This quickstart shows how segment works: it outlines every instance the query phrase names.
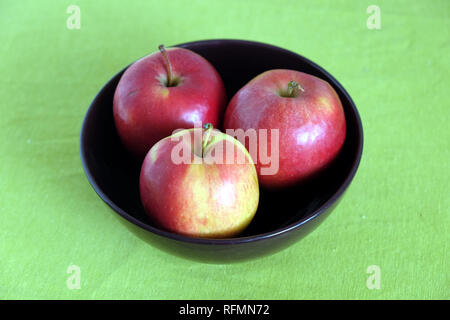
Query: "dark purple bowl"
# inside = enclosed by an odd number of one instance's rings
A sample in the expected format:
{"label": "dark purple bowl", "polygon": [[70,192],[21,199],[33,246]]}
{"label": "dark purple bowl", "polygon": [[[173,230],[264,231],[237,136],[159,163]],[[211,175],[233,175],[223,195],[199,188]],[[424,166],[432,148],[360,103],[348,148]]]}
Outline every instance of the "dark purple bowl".
{"label": "dark purple bowl", "polygon": [[229,98],[252,78],[266,70],[280,68],[297,70],[311,74],[328,81],[334,88],[342,101],[347,121],[347,136],[342,150],[334,162],[318,175],[303,185],[277,192],[261,190],[259,207],[254,219],[246,230],[238,237],[226,239],[203,239],[184,236],[165,231],[156,227],[148,220],[140,201],[138,184],[141,163],[138,163],[129,156],[121,144],[114,125],[112,104],[114,92],[120,78],[126,68],[114,76],[99,92],[88,109],[82,128],[80,140],[81,160],[89,182],[103,201],[112,208],[121,222],[140,238],[161,249],[183,257],[213,263],[224,263],[250,259],[274,253],[294,243],[315,229],[331,212],[336,206],[354,177],[361,159],[363,144],[363,134],[361,121],[357,110],[352,100],[341,84],[322,68],[304,57],[284,49],[270,45],[256,42],[237,40],[206,40],[177,45],[196,52],[211,62],[222,76]]}

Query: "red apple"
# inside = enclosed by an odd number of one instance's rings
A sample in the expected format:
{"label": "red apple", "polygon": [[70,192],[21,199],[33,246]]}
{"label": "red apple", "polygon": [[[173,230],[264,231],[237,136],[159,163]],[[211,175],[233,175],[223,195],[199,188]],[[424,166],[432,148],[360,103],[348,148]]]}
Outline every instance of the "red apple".
{"label": "red apple", "polygon": [[[265,72],[254,78],[236,93],[230,102],[225,113],[224,129],[256,129],[254,130],[266,129],[269,138],[273,129],[278,129],[279,139],[274,141],[270,138],[265,141],[259,139],[257,143],[257,149],[261,151],[261,144],[266,143],[267,150],[278,151],[277,158],[272,154],[271,162],[278,160],[278,172],[271,174],[261,174],[261,170],[265,165],[260,159],[260,152],[250,152],[256,165],[261,185],[270,188],[275,188],[289,186],[303,181],[325,167],[336,157],[344,143],[346,132],[346,120],[340,99],[329,83],[314,76],[294,70],[277,69]],[[246,147],[250,150],[250,146],[246,142]]]}
{"label": "red apple", "polygon": [[139,158],[143,158],[152,146],[158,141],[170,135],[176,128],[193,128],[195,122],[211,123],[215,126],[219,126],[226,103],[225,88],[220,76],[212,65],[202,57],[192,51],[181,48],[171,48],[166,50],[163,45],[159,47],[161,51],[142,58],[131,65],[122,75],[115,92],[113,104],[113,112],[116,128],[121,139],[126,148],[134,155]]}
{"label": "red apple", "polygon": [[210,127],[204,131],[200,128],[182,130],[160,141],[153,146],[145,157],[141,170],[140,179],[140,193],[142,204],[149,217],[157,226],[176,233],[195,237],[216,238],[231,237],[240,233],[251,221],[257,209],[259,200],[259,188],[256,170],[250,156],[244,146],[232,137]]}

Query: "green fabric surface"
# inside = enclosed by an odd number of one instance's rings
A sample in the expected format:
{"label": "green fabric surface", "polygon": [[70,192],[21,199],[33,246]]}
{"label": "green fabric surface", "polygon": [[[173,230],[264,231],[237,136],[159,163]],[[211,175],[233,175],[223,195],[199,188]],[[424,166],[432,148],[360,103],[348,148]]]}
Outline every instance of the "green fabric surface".
{"label": "green fabric surface", "polygon": [[[0,299],[305,299],[450,299],[449,258],[449,135],[450,1],[261,1],[171,1],[25,1],[1,0],[0,8]],[[174,45],[178,43],[213,38],[233,38],[260,41],[283,47],[306,56],[326,69],[340,81],[355,101],[363,121],[365,140],[363,158],[355,179],[335,211],[310,235],[287,249],[271,256],[238,264],[211,265],[185,260],[163,252],[143,242],[127,230],[91,188],[81,166],[78,142],[83,118],[96,93],[113,75],[134,60],[156,50],[158,44]],[[365,11],[371,5],[380,6],[381,29],[372,31],[365,25],[371,14]],[[66,10],[73,3],[81,9],[80,29],[68,30],[66,22],[70,15]],[[80,267],[80,289],[70,289],[67,285],[69,265]],[[380,289],[368,289],[371,265],[379,266]]]}

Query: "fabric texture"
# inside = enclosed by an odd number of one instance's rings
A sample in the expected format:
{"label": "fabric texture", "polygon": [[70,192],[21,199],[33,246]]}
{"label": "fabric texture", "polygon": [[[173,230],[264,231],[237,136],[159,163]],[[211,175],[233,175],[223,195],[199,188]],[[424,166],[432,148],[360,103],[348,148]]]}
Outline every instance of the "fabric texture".
{"label": "fabric texture", "polygon": [[[175,1],[22,1],[5,0],[0,3],[0,299],[371,299],[449,299],[449,165],[450,135],[449,130],[450,2],[446,0],[424,1],[271,1],[267,0]],[[78,143],[82,121],[90,103],[103,85],[124,66],[153,51],[162,43],[168,46],[190,41],[215,38],[244,39],[265,42],[297,52],[322,66],[340,81],[356,103],[363,122],[365,142],[361,165],[353,182],[335,211],[312,233],[289,248],[271,256],[238,264],[210,265],[185,260],[161,251],[140,240],[121,224],[90,186],[81,166]],[[80,10],[79,30],[72,8],[75,4]],[[72,282],[75,268],[80,271],[79,286]]]}

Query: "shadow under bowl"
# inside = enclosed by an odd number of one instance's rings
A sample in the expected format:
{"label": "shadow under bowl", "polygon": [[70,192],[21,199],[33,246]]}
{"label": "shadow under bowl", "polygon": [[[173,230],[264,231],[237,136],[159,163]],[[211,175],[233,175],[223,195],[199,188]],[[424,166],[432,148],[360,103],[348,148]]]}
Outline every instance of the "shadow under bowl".
{"label": "shadow under bowl", "polygon": [[292,69],[311,74],[330,83],[340,97],[346,117],[347,133],[343,148],[334,162],[312,179],[302,185],[279,191],[261,190],[259,207],[254,219],[249,226],[239,237],[224,239],[205,239],[183,236],[157,228],[149,221],[141,203],[139,193],[139,176],[141,164],[129,156],[122,145],[115,129],[113,114],[113,96],[117,85],[126,68],[118,73],[102,88],[93,101],[88,110],[83,123],[80,140],[80,151],[83,168],[91,185],[103,201],[111,207],[121,222],[140,238],[163,250],[186,258],[211,263],[225,263],[246,260],[277,252],[296,242],[316,228],[333,210],[352,181],[360,162],[363,146],[363,134],[361,121],[355,104],[340,83],[325,70],[311,61],[295,53],[275,46],[251,41],[218,39],[185,43],[176,46],[192,50],[207,59],[216,69],[224,81],[229,98],[256,75],[271,69]]}

